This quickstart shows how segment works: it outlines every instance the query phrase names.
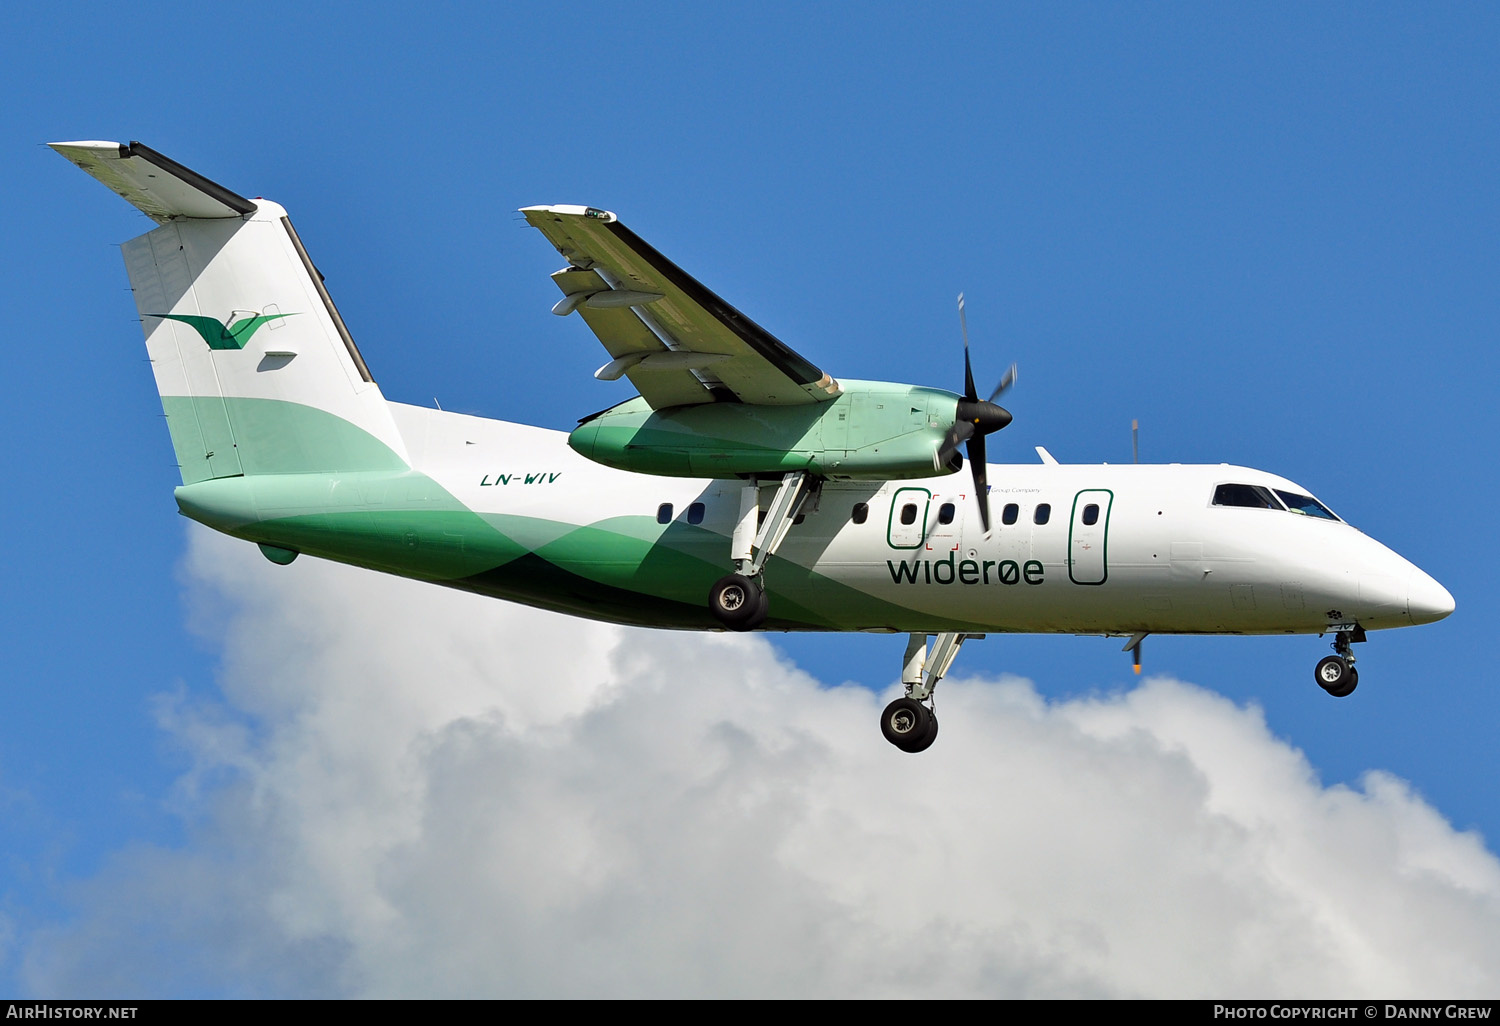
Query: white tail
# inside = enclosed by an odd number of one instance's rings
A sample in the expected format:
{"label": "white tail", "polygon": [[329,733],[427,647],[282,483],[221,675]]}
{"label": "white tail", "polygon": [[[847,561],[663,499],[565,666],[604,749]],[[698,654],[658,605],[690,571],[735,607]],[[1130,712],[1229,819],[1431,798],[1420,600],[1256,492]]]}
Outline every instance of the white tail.
{"label": "white tail", "polygon": [[270,201],[245,199],[138,143],[78,142],[52,144],[54,148],[159,222],[160,227],[123,245],[124,258],[184,483],[243,475],[405,469],[406,451],[388,407],[284,210]]}

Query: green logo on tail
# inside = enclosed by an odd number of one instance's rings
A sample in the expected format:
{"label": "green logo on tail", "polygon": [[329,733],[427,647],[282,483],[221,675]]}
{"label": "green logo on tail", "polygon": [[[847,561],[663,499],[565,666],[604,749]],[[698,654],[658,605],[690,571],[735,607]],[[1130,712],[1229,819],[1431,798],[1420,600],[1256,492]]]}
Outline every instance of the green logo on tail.
{"label": "green logo on tail", "polygon": [[148,314],[150,316],[177,321],[193,327],[212,350],[242,350],[250,338],[261,326],[268,322],[294,315],[289,312],[269,315],[254,315],[237,320],[227,326],[215,318],[198,315]]}

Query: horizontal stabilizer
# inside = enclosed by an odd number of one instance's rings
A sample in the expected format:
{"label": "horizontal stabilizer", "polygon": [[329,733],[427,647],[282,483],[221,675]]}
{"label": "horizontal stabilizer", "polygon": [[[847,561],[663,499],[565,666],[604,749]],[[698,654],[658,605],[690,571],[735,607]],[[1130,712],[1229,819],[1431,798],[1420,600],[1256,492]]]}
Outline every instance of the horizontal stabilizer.
{"label": "horizontal stabilizer", "polygon": [[48,144],[56,151],[116,192],[153,219],[162,224],[179,217],[212,219],[237,217],[253,213],[257,209],[254,203],[138,142],[77,141]]}

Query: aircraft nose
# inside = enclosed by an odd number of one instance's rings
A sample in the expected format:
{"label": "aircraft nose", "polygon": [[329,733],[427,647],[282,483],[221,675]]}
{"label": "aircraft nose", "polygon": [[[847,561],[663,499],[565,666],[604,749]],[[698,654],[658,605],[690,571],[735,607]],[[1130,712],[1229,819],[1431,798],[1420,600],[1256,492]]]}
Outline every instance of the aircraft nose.
{"label": "aircraft nose", "polygon": [[1455,603],[1451,594],[1438,582],[1420,569],[1413,568],[1408,580],[1408,613],[1413,624],[1425,624],[1443,619],[1454,611]]}

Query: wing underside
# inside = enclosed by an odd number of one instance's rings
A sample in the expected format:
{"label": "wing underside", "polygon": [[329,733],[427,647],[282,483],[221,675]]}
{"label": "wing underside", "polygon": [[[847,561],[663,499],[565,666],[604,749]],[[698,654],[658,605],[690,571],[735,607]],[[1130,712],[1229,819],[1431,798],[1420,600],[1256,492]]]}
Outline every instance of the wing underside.
{"label": "wing underside", "polygon": [[551,276],[564,295],[553,311],[564,315],[577,310],[613,358],[596,375],[607,380],[626,376],[655,410],[722,400],[765,405],[791,405],[827,401],[840,394],[837,382],[686,273],[603,210],[575,206],[537,206],[522,209],[528,222],[539,229],[568,261],[569,266]]}

